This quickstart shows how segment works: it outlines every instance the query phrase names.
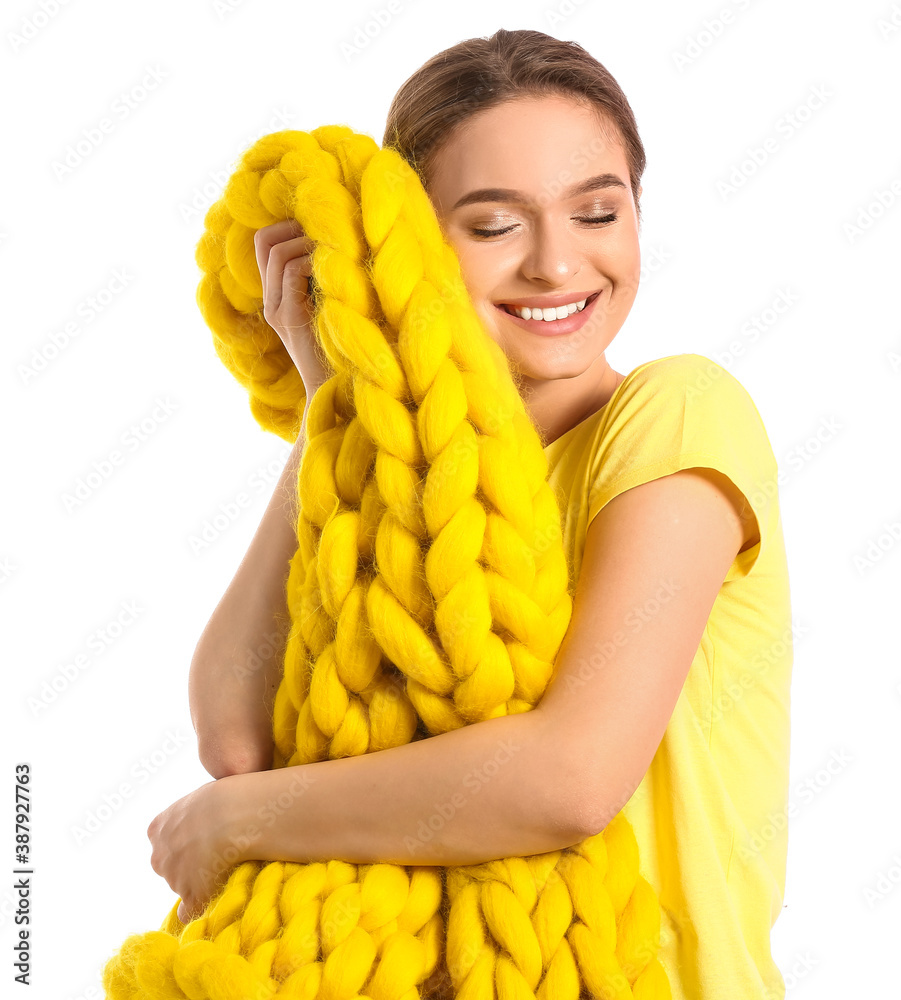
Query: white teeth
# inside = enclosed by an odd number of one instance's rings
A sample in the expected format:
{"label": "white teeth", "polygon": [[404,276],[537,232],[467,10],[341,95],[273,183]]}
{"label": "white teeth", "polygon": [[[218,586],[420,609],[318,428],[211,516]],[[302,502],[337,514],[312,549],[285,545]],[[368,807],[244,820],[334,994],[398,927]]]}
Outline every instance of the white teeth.
{"label": "white teeth", "polygon": [[514,314],[526,320],[542,320],[546,322],[564,318],[585,308],[587,298],[579,301],[556,307],[544,308],[536,308],[507,306]]}

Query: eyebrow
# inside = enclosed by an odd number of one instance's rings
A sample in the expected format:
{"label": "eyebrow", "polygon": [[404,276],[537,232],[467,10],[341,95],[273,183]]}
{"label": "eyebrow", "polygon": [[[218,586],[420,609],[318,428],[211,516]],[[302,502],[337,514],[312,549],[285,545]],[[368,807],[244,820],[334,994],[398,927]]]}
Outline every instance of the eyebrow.
{"label": "eyebrow", "polygon": [[[452,211],[469,204],[484,202],[509,202],[524,203],[529,200],[524,193],[512,189],[492,188],[486,188],[472,191],[461,197],[452,207]],[[563,193],[564,199],[573,198],[592,191],[612,187],[626,188],[626,185],[618,175],[611,173],[604,173],[592,177],[573,186]]]}

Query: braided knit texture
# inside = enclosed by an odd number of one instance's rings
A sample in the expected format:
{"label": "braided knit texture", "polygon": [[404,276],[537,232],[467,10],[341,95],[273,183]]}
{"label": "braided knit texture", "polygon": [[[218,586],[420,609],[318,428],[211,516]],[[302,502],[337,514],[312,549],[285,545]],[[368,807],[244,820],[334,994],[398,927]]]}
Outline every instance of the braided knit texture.
{"label": "braided knit texture", "polygon": [[[196,257],[203,274],[196,297],[220,359],[248,391],[252,414],[262,427],[293,443],[299,433],[305,400],[303,382],[277,334],[262,317],[263,292],[253,244],[255,230],[281,220],[295,218],[313,241],[316,337],[333,373],[311,399],[298,478],[297,548],[286,585],[291,624],[274,709],[274,768],[379,751],[494,717],[532,710],[543,696],[572,614],[572,595],[558,507],[540,438],[525,408],[504,353],[484,330],[465,287],[458,258],[446,239],[419,177],[398,153],[343,125],[326,125],[309,132],[287,130],[262,137],[244,153],[220,200],[209,209]],[[103,985],[110,1000],[495,1000],[670,1000],[670,985],[659,960],[660,910],[654,890],[639,873],[638,843],[621,813],[601,833],[565,850],[462,867],[346,863],[243,862],[235,867],[201,916],[182,925],[175,903],[159,930],[130,936],[103,969]]]}

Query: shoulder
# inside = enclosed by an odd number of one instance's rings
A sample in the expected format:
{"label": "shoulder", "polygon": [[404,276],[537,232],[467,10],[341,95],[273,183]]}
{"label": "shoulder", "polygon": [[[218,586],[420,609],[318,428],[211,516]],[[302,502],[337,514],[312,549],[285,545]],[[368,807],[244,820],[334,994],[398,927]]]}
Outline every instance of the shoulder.
{"label": "shoulder", "polygon": [[711,358],[698,354],[686,353],[666,357],[646,362],[633,370],[622,384],[625,397],[640,392],[645,395],[650,391],[670,398],[675,397],[705,402],[710,405],[741,401],[753,405],[750,395],[740,381],[725,368]]}
{"label": "shoulder", "polygon": [[762,418],[749,392],[737,378],[711,358],[697,354],[680,354],[647,362],[633,369],[620,385],[605,416],[605,433],[621,443],[628,443],[633,454],[662,448],[670,451],[678,445],[681,450],[703,451],[739,448],[754,451],[765,466],[773,459],[770,444]]}
{"label": "shoulder", "polygon": [[749,545],[755,537],[763,538],[763,546],[746,557],[745,571],[749,571],[758,552],[767,546],[767,536],[777,529],[779,468],[764,424],[750,393],[731,373],[710,358],[696,354],[682,354],[650,361],[633,370],[622,384],[592,446],[589,458],[588,523],[613,499],[644,484],[669,476],[669,481],[654,488],[663,495],[663,506],[676,504],[678,498],[668,492],[678,489],[693,503],[705,502],[700,495],[689,497],[689,491],[706,488],[715,506],[715,491],[735,510],[743,523],[744,545]]}

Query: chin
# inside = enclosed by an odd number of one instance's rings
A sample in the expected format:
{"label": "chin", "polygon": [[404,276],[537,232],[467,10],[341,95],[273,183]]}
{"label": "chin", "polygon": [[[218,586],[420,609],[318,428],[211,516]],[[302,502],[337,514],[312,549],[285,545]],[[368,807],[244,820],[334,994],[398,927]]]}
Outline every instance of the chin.
{"label": "chin", "polygon": [[592,359],[587,360],[569,357],[565,357],[541,359],[521,357],[514,353],[506,352],[512,366],[524,377],[539,381],[545,381],[574,378],[583,374],[591,367]]}

